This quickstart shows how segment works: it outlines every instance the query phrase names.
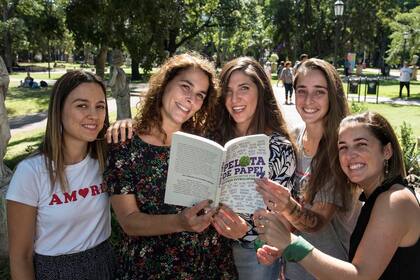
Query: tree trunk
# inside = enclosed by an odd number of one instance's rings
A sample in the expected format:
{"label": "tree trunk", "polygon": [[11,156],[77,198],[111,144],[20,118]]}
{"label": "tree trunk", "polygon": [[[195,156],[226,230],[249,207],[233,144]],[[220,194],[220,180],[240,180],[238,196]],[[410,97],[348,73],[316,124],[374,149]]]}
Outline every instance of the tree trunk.
{"label": "tree trunk", "polygon": [[107,54],[107,46],[102,46],[98,55],[96,58],[96,63],[95,67],[96,69],[96,74],[102,78],[104,78],[105,70],[105,66]]}
{"label": "tree trunk", "polygon": [[3,39],[4,47],[4,61],[6,65],[8,72],[10,73],[12,72],[13,60],[11,42],[11,37],[9,32],[7,30],[4,35],[4,41]]}
{"label": "tree trunk", "polygon": [[132,81],[139,80],[141,79],[141,76],[139,70],[139,59],[134,57],[132,57],[131,66],[132,73],[131,78]]}

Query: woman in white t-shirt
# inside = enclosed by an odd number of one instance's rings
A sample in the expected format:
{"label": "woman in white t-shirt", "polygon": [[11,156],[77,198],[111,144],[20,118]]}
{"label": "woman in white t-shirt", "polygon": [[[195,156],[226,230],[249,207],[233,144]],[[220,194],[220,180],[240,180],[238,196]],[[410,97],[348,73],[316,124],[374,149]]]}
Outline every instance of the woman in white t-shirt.
{"label": "woman in white t-shirt", "polygon": [[18,166],[11,181],[7,195],[7,205],[10,251],[10,262],[12,279],[112,279],[114,267],[114,255],[108,240],[111,234],[109,198],[103,186],[102,173],[105,162],[105,144],[102,140],[108,124],[108,118],[105,88],[100,79],[93,74],[80,71],[73,71],[63,75],[55,84],[51,94],[49,107],[46,134],[38,152],[21,162]]}

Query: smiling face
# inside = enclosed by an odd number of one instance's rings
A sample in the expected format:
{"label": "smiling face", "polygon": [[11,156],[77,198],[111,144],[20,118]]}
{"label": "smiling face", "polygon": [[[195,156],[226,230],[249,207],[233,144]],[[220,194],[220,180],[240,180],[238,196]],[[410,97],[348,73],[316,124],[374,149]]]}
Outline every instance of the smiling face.
{"label": "smiling face", "polygon": [[106,102],[105,95],[101,87],[95,83],[82,83],[69,93],[64,103],[61,117],[62,119],[63,139],[66,146],[74,148],[87,147],[88,142],[94,141],[103,127],[106,114]]}
{"label": "smiling face", "polygon": [[351,122],[341,127],[339,131],[338,142],[339,156],[340,164],[342,169],[349,179],[351,181],[359,185],[363,188],[369,190],[379,185],[382,181],[384,177],[384,161],[390,159],[392,155],[392,150],[390,142],[384,146],[381,143],[370,130],[360,123]]}
{"label": "smiling face", "polygon": [[327,80],[321,71],[317,70],[311,70],[300,76],[297,82],[296,87],[295,101],[297,110],[305,124],[317,124],[322,123],[323,119],[327,114],[329,109],[328,88]]}
{"label": "smiling face", "polygon": [[189,68],[181,72],[168,83],[163,93],[161,110],[163,127],[172,127],[179,130],[184,122],[185,122],[189,119],[201,108],[206,97],[209,86],[209,77],[200,69]]}
{"label": "smiling face", "polygon": [[230,77],[227,88],[227,91],[225,99],[225,104],[226,108],[231,116],[235,122],[236,128],[240,134],[244,135],[247,131],[254,116],[256,109],[258,101],[258,89],[256,84],[252,80],[249,76],[240,71],[234,71]]}

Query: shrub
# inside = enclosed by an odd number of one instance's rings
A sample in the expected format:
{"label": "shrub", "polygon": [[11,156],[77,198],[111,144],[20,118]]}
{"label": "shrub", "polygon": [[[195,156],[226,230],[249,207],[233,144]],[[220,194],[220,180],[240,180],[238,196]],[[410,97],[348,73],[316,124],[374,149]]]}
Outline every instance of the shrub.
{"label": "shrub", "polygon": [[352,99],[350,107],[351,113],[354,114],[361,113],[367,111],[368,109],[366,105],[366,104],[353,101],[355,100],[353,99]]}
{"label": "shrub", "polygon": [[416,187],[420,187],[420,147],[417,147],[416,140],[411,125],[404,122],[400,127],[400,131],[399,140],[402,150],[404,163],[408,174],[407,179],[411,185]]}

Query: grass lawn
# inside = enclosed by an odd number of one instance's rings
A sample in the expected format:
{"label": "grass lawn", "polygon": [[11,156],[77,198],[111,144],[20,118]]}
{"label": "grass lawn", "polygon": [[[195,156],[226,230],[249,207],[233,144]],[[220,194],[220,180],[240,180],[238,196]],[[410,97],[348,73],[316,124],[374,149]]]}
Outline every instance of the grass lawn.
{"label": "grass lawn", "polygon": [[[33,130],[13,135],[7,146],[7,150],[4,161],[9,168],[13,169],[20,161],[26,157],[31,153],[38,147],[42,140],[44,135],[45,129],[43,128]],[[116,112],[111,112],[109,115],[110,123],[115,122],[116,118]],[[132,112],[135,113],[136,109],[132,107]]]}
{"label": "grass lawn", "polygon": [[46,111],[48,106],[50,95],[51,87],[47,88],[35,89],[12,87],[10,87],[5,103],[7,109],[7,113],[9,117],[11,117],[41,112]]}
{"label": "grass lawn", "polygon": [[4,161],[7,166],[12,169],[23,159],[26,157],[36,149],[42,141],[45,129],[37,129],[32,131],[20,133],[13,136],[9,142],[7,148],[7,150]]}
{"label": "grass lawn", "polygon": [[[382,97],[395,98],[399,98],[399,80],[380,80],[379,92],[379,96]],[[409,100],[413,99],[420,100],[420,81],[410,81],[410,96]],[[276,75],[272,75],[271,84],[276,86],[277,82],[277,78]],[[363,82],[360,88],[361,96],[364,95],[365,89],[365,85]],[[343,82],[344,93],[348,93],[347,92],[348,87],[347,82]],[[405,87],[403,90],[403,98],[407,98],[407,92]]]}
{"label": "grass lawn", "polygon": [[399,135],[400,131],[400,126],[405,122],[411,125],[413,132],[416,137],[420,137],[420,106],[406,106],[394,104],[380,104],[364,103],[369,110],[377,112],[385,116],[394,128],[394,129]]}
{"label": "grass lawn", "polygon": [[[399,81],[395,80],[382,80],[380,81],[379,92],[379,96],[382,97],[395,98],[399,98]],[[415,99],[420,100],[420,81],[411,81],[410,84],[410,98],[408,99]],[[361,91],[361,95],[364,95],[365,90],[365,86],[366,85],[362,84],[360,89]],[[348,88],[347,82],[343,83],[344,90],[347,94],[347,86]],[[403,90],[403,98],[407,97],[407,92],[405,87]]]}

